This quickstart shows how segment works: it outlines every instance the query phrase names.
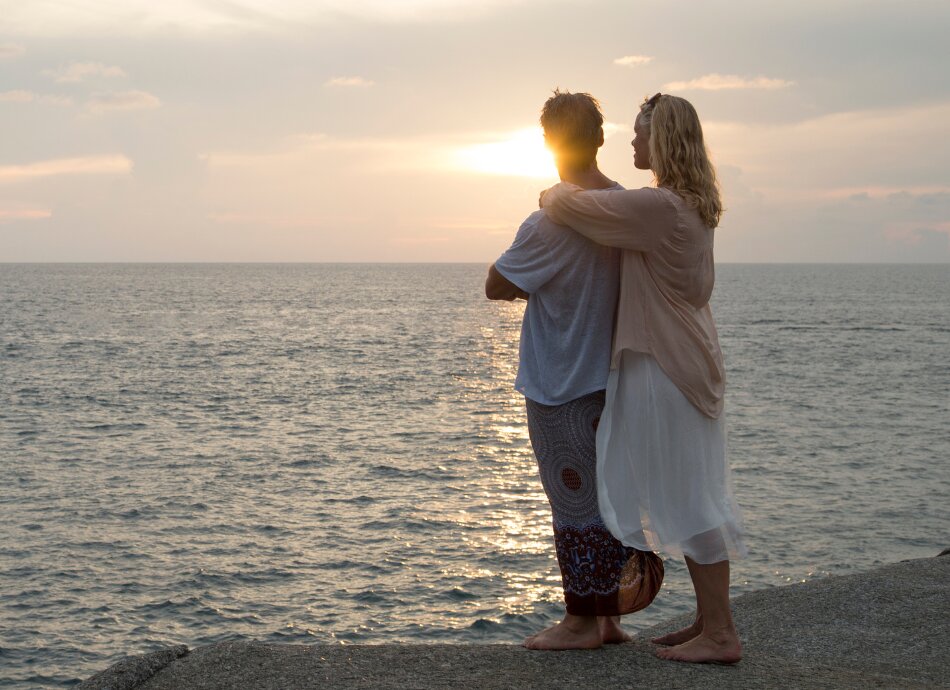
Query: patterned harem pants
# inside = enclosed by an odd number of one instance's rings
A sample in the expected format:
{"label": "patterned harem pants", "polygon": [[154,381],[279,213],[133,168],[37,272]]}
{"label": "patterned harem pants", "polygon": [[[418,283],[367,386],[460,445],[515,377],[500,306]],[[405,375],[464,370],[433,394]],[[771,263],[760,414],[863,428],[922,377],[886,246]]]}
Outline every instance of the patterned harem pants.
{"label": "patterned harem pants", "polygon": [[566,608],[569,614],[588,616],[620,615],[644,607],[648,602],[642,602],[641,571],[651,566],[644,559],[657,557],[623,545],[605,527],[599,511],[595,477],[596,467],[595,433],[605,402],[605,391],[598,391],[562,405],[547,406],[526,398],[529,435],[538,463],[541,480],[552,509],[555,547],[562,579]]}

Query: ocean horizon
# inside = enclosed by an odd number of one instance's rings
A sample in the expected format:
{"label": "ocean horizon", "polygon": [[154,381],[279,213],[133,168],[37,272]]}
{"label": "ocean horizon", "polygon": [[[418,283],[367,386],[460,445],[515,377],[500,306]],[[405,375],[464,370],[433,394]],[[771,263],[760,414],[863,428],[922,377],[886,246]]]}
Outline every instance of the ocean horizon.
{"label": "ocean horizon", "polygon": [[[0,261],[0,266],[33,265],[209,265],[396,265],[415,266],[436,265],[483,266],[487,269],[491,261],[478,262],[474,261],[295,261],[218,261],[196,260],[142,261],[121,260],[115,261]],[[918,261],[906,262],[785,262],[743,262],[739,261],[723,262],[716,261],[717,267],[734,265],[741,266],[950,266],[950,262],[945,261],[931,262]]]}

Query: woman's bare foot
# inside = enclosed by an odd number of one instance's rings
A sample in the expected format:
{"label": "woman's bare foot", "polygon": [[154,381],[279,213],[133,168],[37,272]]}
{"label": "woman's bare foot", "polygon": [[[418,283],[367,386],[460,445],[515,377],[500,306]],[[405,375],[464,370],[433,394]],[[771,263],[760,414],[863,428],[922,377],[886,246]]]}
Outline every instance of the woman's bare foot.
{"label": "woman's bare foot", "polygon": [[686,642],[676,646],[658,650],[656,654],[659,658],[670,660],[693,663],[708,663],[731,664],[739,662],[742,657],[741,645],[737,634],[734,629],[711,632],[706,631]]}
{"label": "woman's bare foot", "polygon": [[603,644],[618,644],[628,642],[633,638],[622,630],[620,623],[620,616],[599,616],[598,623],[601,640]]}
{"label": "woman's bare foot", "polygon": [[529,649],[540,650],[596,649],[603,645],[596,617],[581,617],[568,614],[562,621],[526,639],[522,645]]}
{"label": "woman's bare foot", "polygon": [[682,644],[696,637],[702,633],[703,627],[702,617],[697,617],[693,624],[682,629],[668,634],[651,639],[652,643],[665,646],[673,646]]}

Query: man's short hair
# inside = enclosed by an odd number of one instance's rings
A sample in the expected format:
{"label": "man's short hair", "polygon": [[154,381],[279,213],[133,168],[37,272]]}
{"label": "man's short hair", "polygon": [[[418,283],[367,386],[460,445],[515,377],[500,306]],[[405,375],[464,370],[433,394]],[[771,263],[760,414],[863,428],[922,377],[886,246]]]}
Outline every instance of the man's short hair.
{"label": "man's short hair", "polygon": [[600,135],[604,120],[598,101],[588,93],[572,93],[555,89],[554,95],[545,102],[540,115],[540,123],[544,129],[545,135],[549,143],[561,147],[567,147],[577,150],[591,150],[595,153],[600,144]]}

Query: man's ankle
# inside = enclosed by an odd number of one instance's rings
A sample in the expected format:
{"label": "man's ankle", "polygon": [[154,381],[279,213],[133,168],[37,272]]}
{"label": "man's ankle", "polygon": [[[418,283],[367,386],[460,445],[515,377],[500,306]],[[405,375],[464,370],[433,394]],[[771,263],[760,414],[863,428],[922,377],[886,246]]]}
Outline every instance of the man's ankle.
{"label": "man's ankle", "polygon": [[582,616],[568,613],[562,622],[569,627],[573,629],[586,629],[592,627],[596,627],[598,624],[598,616]]}

